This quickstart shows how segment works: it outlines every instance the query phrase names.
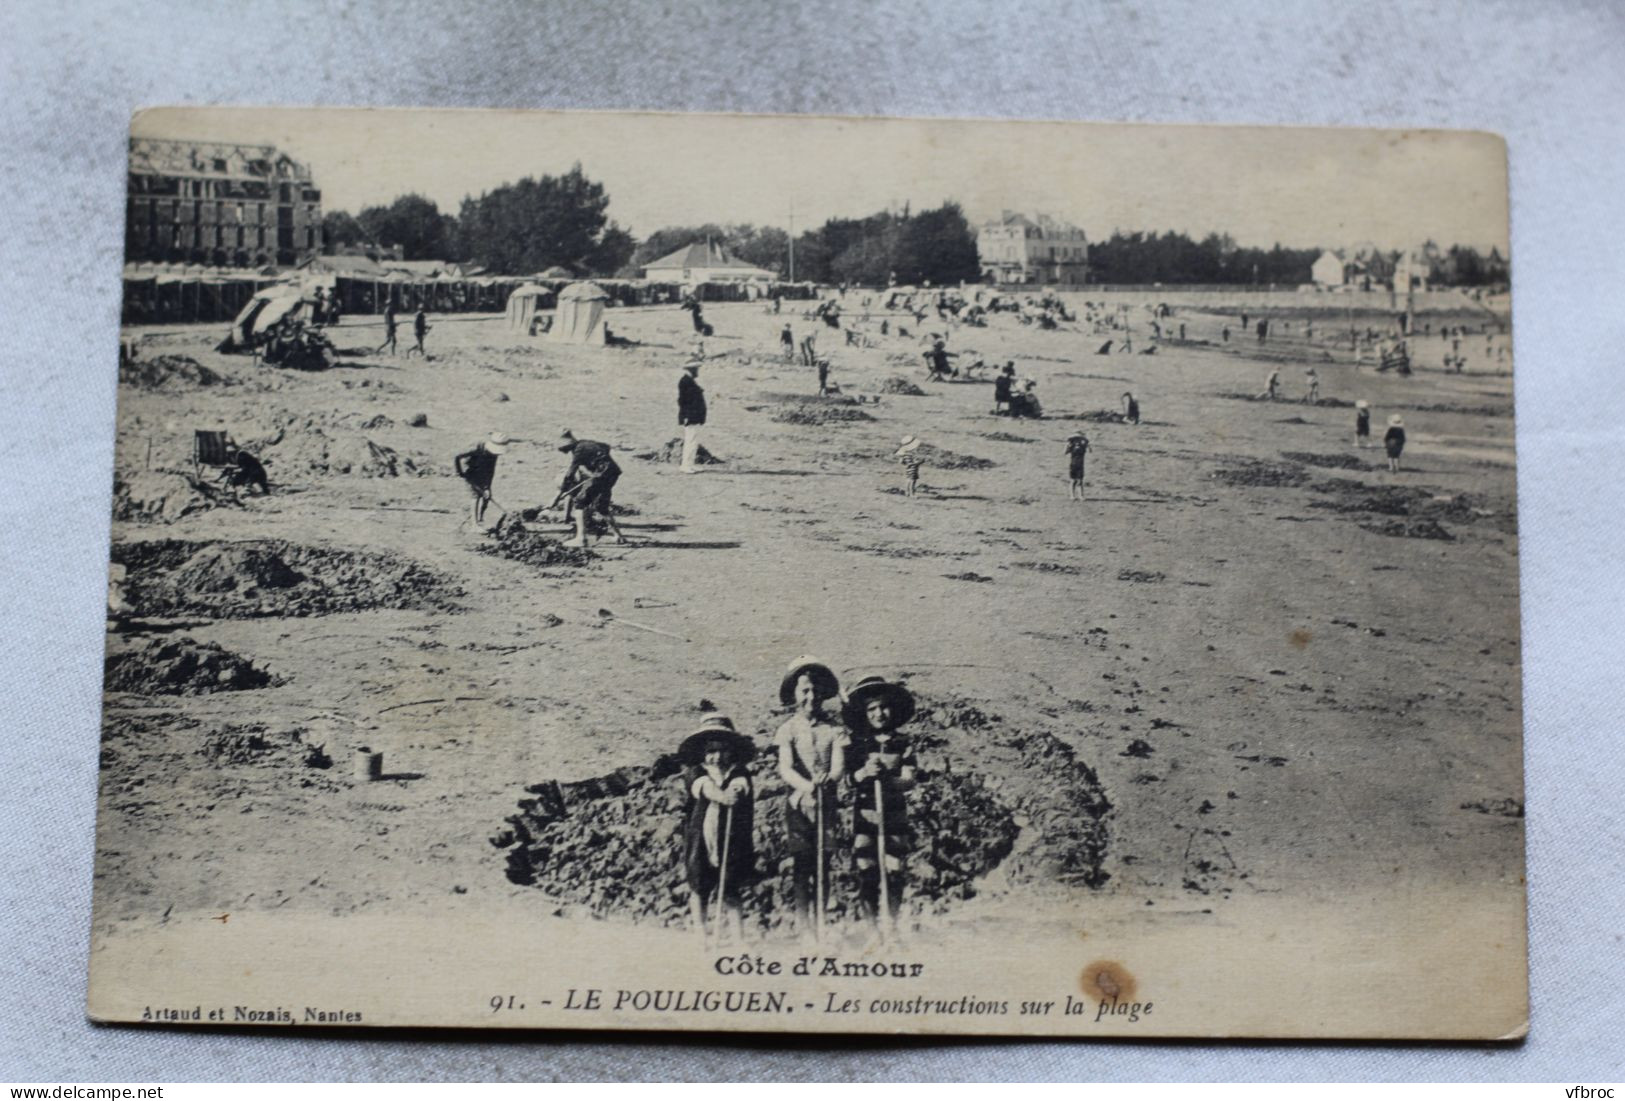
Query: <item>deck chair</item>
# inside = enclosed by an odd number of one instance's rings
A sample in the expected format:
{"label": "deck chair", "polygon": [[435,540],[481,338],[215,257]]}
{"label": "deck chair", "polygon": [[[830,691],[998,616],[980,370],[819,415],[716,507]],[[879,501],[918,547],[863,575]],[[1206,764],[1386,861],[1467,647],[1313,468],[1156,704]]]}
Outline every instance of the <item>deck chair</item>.
{"label": "deck chair", "polygon": [[193,462],[195,479],[201,481],[201,467],[206,466],[220,468],[219,474],[226,474],[226,469],[235,465],[238,448],[228,432],[213,430],[195,430],[194,437]]}

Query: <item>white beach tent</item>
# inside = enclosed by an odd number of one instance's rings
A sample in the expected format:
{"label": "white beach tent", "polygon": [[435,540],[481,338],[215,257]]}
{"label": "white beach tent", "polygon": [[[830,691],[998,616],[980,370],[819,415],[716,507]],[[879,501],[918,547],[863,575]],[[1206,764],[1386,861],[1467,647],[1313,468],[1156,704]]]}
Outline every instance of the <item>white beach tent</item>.
{"label": "white beach tent", "polygon": [[530,333],[535,318],[539,312],[545,309],[553,297],[553,292],[547,288],[534,283],[526,283],[514,289],[508,298],[506,312],[508,326],[511,331]]}
{"label": "white beach tent", "polygon": [[288,284],[277,284],[263,289],[253,296],[234,319],[228,339],[229,344],[236,347],[250,347],[275,324],[287,318],[298,317],[306,304],[300,287]]}
{"label": "white beach tent", "polygon": [[578,282],[565,287],[558,293],[554,324],[548,334],[549,339],[556,342],[583,344],[606,344],[606,329],[604,313],[610,295],[593,282]]}

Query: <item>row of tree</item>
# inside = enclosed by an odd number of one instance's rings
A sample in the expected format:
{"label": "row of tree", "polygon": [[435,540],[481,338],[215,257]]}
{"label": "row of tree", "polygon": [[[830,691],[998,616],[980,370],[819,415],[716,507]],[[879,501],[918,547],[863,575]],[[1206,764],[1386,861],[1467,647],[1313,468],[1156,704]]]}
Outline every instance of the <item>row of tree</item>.
{"label": "row of tree", "polygon": [[[402,247],[405,258],[476,262],[493,274],[523,275],[561,266],[576,275],[638,277],[645,265],[694,242],[711,241],[739,260],[789,276],[793,253],[789,233],[776,227],[711,224],[660,228],[641,240],[608,217],[609,197],[603,185],[587,178],[578,164],[561,176],[528,177],[463,200],[457,216],[442,212],[432,200],[413,194],[352,214],[335,210],[324,217],[324,239],[328,246]],[[821,283],[883,286],[889,283],[950,285],[981,278],[975,234],[956,202],[928,210],[878,213],[859,219],[834,218],[796,237],[793,250],[794,279]],[[1241,247],[1227,234],[1212,233],[1197,242],[1184,233],[1116,232],[1089,247],[1090,281],[1111,284],[1167,283],[1297,284],[1311,281],[1311,266],[1323,250]],[[1434,282],[1469,286],[1506,281],[1505,263],[1493,249],[1488,258],[1460,245],[1438,253],[1448,261],[1435,265]]]}

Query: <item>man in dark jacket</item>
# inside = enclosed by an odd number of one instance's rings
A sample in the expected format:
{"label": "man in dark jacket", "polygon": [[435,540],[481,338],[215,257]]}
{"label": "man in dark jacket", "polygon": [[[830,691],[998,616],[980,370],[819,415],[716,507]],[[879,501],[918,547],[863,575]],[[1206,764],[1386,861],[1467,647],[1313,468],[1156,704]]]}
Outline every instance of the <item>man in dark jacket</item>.
{"label": "man in dark jacket", "polygon": [[706,420],[706,403],[703,389],[697,380],[701,364],[698,360],[690,360],[684,367],[678,382],[678,422],[683,431],[683,447],[680,471],[689,474],[697,472],[696,462],[698,453],[700,432]]}

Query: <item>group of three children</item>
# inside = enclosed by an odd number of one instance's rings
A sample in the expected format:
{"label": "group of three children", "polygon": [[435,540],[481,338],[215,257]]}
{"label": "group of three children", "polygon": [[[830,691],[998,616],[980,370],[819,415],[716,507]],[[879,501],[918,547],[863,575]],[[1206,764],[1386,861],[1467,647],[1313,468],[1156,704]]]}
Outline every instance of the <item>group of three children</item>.
{"label": "group of three children", "polygon": [[[792,900],[798,934],[807,939],[820,938],[829,906],[831,853],[843,802],[851,812],[851,859],[858,890],[859,913],[883,938],[893,936],[903,896],[905,861],[913,846],[905,795],[916,781],[917,761],[911,741],[899,731],[914,715],[914,698],[904,687],[877,676],[864,677],[843,695],[836,674],[819,660],[805,656],[792,662],[780,685],[780,701],[793,711],[774,736],[778,774],[787,785],[784,844],[791,863]],[[756,745],[722,715],[712,714],[681,745],[687,801],[684,834],[684,862],[694,922],[709,938],[712,915],[720,931],[731,925],[743,936],[742,891],[757,876],[754,840],[754,785],[747,767]],[[839,722],[824,711],[825,703],[842,700]]]}

